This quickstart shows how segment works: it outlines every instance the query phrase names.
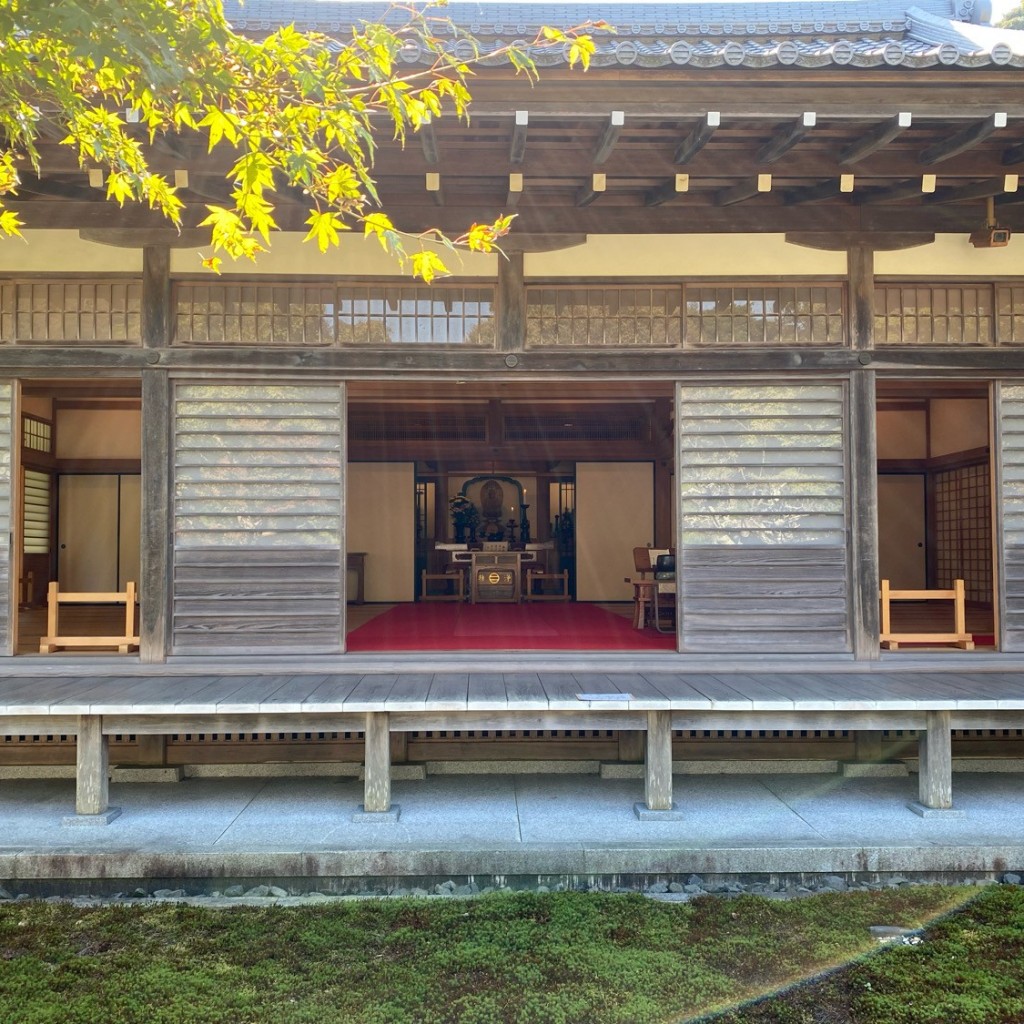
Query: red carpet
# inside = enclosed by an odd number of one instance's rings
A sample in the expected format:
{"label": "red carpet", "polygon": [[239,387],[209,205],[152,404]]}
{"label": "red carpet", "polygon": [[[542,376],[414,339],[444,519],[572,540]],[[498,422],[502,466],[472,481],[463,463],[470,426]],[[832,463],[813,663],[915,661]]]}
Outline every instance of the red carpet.
{"label": "red carpet", "polygon": [[563,603],[529,604],[470,604],[423,602],[398,605],[352,631],[347,637],[347,650],[351,652],[391,651],[524,650],[578,650],[582,651],[635,650],[675,650],[675,634],[660,634],[651,628],[635,630],[630,619],[591,604]]}

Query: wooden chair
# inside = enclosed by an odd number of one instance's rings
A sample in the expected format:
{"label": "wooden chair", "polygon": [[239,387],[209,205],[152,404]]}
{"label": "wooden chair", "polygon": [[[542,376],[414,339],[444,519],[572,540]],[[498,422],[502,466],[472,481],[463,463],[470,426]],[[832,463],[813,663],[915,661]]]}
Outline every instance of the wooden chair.
{"label": "wooden chair", "polygon": [[[139,646],[139,637],[135,631],[136,583],[128,581],[124,592],[61,592],[57,581],[50,581],[48,591],[47,632],[40,640],[40,653],[52,653],[61,648],[99,648],[116,647],[121,654]],[[93,604],[97,603],[123,603],[125,607],[125,627],[123,635],[97,636],[68,635],[62,636],[59,630],[59,609],[61,604]]]}
{"label": "wooden chair", "polygon": [[[974,650],[973,634],[966,632],[965,593],[964,579],[953,580],[953,588],[941,590],[892,590],[889,579],[882,579],[880,583],[881,621],[880,643],[883,648],[897,650],[900,643],[949,643],[966,650]],[[951,633],[938,632],[924,633],[894,633],[891,629],[891,604],[893,600],[919,601],[948,600],[953,601],[954,629]]]}
{"label": "wooden chair", "polygon": [[[532,568],[527,570],[525,578],[524,601],[566,601],[570,600],[568,570],[563,570],[559,572],[548,572],[544,569]],[[543,588],[547,581],[555,581],[556,584],[560,584],[560,589],[554,593],[545,592]],[[542,589],[539,593],[533,588],[536,583],[541,584]]]}
{"label": "wooden chair", "polygon": [[[465,572],[460,568],[449,567],[444,573],[431,573],[426,570],[421,570],[421,601],[453,601],[460,602],[465,600]],[[430,583],[444,583],[444,592],[431,592]]]}

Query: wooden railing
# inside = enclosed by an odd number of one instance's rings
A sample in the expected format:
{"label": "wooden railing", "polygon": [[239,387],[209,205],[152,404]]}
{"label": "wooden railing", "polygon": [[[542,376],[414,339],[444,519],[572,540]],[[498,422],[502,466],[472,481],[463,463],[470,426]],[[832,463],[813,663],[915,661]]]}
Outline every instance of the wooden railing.
{"label": "wooden railing", "polygon": [[[891,650],[897,650],[900,643],[929,643],[954,644],[961,649],[974,650],[973,635],[966,630],[965,585],[962,579],[953,580],[953,589],[919,590],[892,590],[889,579],[882,579],[880,588],[881,608],[881,646]],[[891,627],[891,604],[892,600],[915,601],[948,600],[953,601],[954,621],[954,632],[893,633]]]}

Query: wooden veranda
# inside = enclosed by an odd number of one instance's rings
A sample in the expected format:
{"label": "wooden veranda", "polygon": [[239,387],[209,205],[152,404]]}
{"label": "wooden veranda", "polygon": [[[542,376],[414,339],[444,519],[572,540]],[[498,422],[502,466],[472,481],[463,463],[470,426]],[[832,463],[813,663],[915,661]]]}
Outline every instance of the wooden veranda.
{"label": "wooden veranda", "polygon": [[953,809],[951,738],[952,729],[1016,729],[1024,725],[1024,674],[1005,664],[966,671],[948,661],[899,670],[848,665],[816,670],[741,671],[661,669],[609,671],[584,657],[575,671],[538,669],[509,672],[463,670],[453,661],[446,670],[407,671],[412,665],[377,666],[377,670],[336,672],[327,664],[263,675],[246,668],[168,666],[148,668],[86,663],[47,674],[7,678],[0,704],[0,735],[61,734],[77,736],[76,807],[81,822],[105,823],[114,816],[108,801],[109,737],[122,734],[159,735],[176,732],[307,730],[350,730],[364,733],[365,815],[391,815],[391,735],[421,730],[598,728],[631,732],[643,738],[644,800],[635,807],[639,817],[673,816],[672,739],[673,729],[842,729],[852,731],[911,730],[917,733],[920,765],[918,800],[910,807],[923,815]]}

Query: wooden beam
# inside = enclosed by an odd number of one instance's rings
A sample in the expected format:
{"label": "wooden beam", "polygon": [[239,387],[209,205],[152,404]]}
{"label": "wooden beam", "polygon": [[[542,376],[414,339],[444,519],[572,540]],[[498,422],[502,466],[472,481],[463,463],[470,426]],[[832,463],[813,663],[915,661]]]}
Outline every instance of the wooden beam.
{"label": "wooden beam", "polygon": [[808,111],[803,113],[800,119],[788,125],[783,125],[778,128],[772,137],[757,153],[756,162],[760,164],[770,164],[775,162],[783,155],[798,144],[803,138],[816,124],[816,113]]}
{"label": "wooden beam", "polygon": [[900,112],[894,117],[877,125],[858,140],[847,145],[839,154],[838,162],[842,167],[858,162],[887,145],[911,126],[912,118],[911,112]]}
{"label": "wooden beam", "polygon": [[437,139],[433,123],[428,119],[419,127],[419,132],[424,159],[429,165],[435,165],[439,163],[440,157]]}
{"label": "wooden beam", "polygon": [[598,166],[606,162],[614,149],[623,129],[624,123],[624,112],[620,110],[613,110],[595,149],[592,162]]}
{"label": "wooden beam", "polygon": [[594,173],[591,177],[591,182],[589,186],[585,186],[577,192],[576,203],[576,207],[585,207],[593,203],[598,196],[606,191],[606,175],[603,173]]}
{"label": "wooden beam", "polygon": [[772,183],[772,176],[768,174],[760,174],[755,177],[719,191],[715,195],[715,205],[720,207],[727,206],[742,202],[760,193],[770,192]]}
{"label": "wooden beam", "polygon": [[[848,423],[850,460],[851,555],[853,574],[850,631],[854,658],[864,661],[879,660],[880,654],[877,469],[876,405],[876,373],[865,369],[851,373]],[[863,248],[849,253],[852,325],[852,344],[863,351],[873,346],[873,288],[870,296],[866,290],[873,284],[871,249]]]}
{"label": "wooden beam", "polygon": [[920,164],[929,165],[943,161],[974,147],[999,129],[1006,127],[1007,115],[1003,112],[998,112],[925,149],[918,157]]}
{"label": "wooden beam", "polygon": [[140,249],[148,246],[172,249],[193,249],[210,244],[210,233],[208,229],[200,228],[185,228],[180,231],[170,228],[115,228],[81,228],[78,235],[85,241],[121,248]]}
{"label": "wooden beam", "polygon": [[701,122],[697,125],[681,143],[674,154],[673,162],[678,165],[688,163],[705,146],[721,123],[721,114],[717,111],[709,111]]}
{"label": "wooden beam", "polygon": [[514,117],[514,126],[510,149],[510,154],[509,158],[512,165],[518,165],[522,163],[525,155],[527,140],[529,118],[528,111],[522,110],[516,110]]}
{"label": "wooden beam", "polygon": [[961,186],[942,189],[927,197],[925,201],[929,203],[940,204],[980,199],[1017,191],[1017,182],[1013,181],[1013,188],[1007,189],[1007,178],[1017,178],[1011,175],[997,179],[988,179]]}
{"label": "wooden beam", "polygon": [[689,188],[689,173],[676,173],[673,178],[661,185],[647,191],[644,197],[644,207],[654,207],[659,206],[683,193],[688,192]]}

